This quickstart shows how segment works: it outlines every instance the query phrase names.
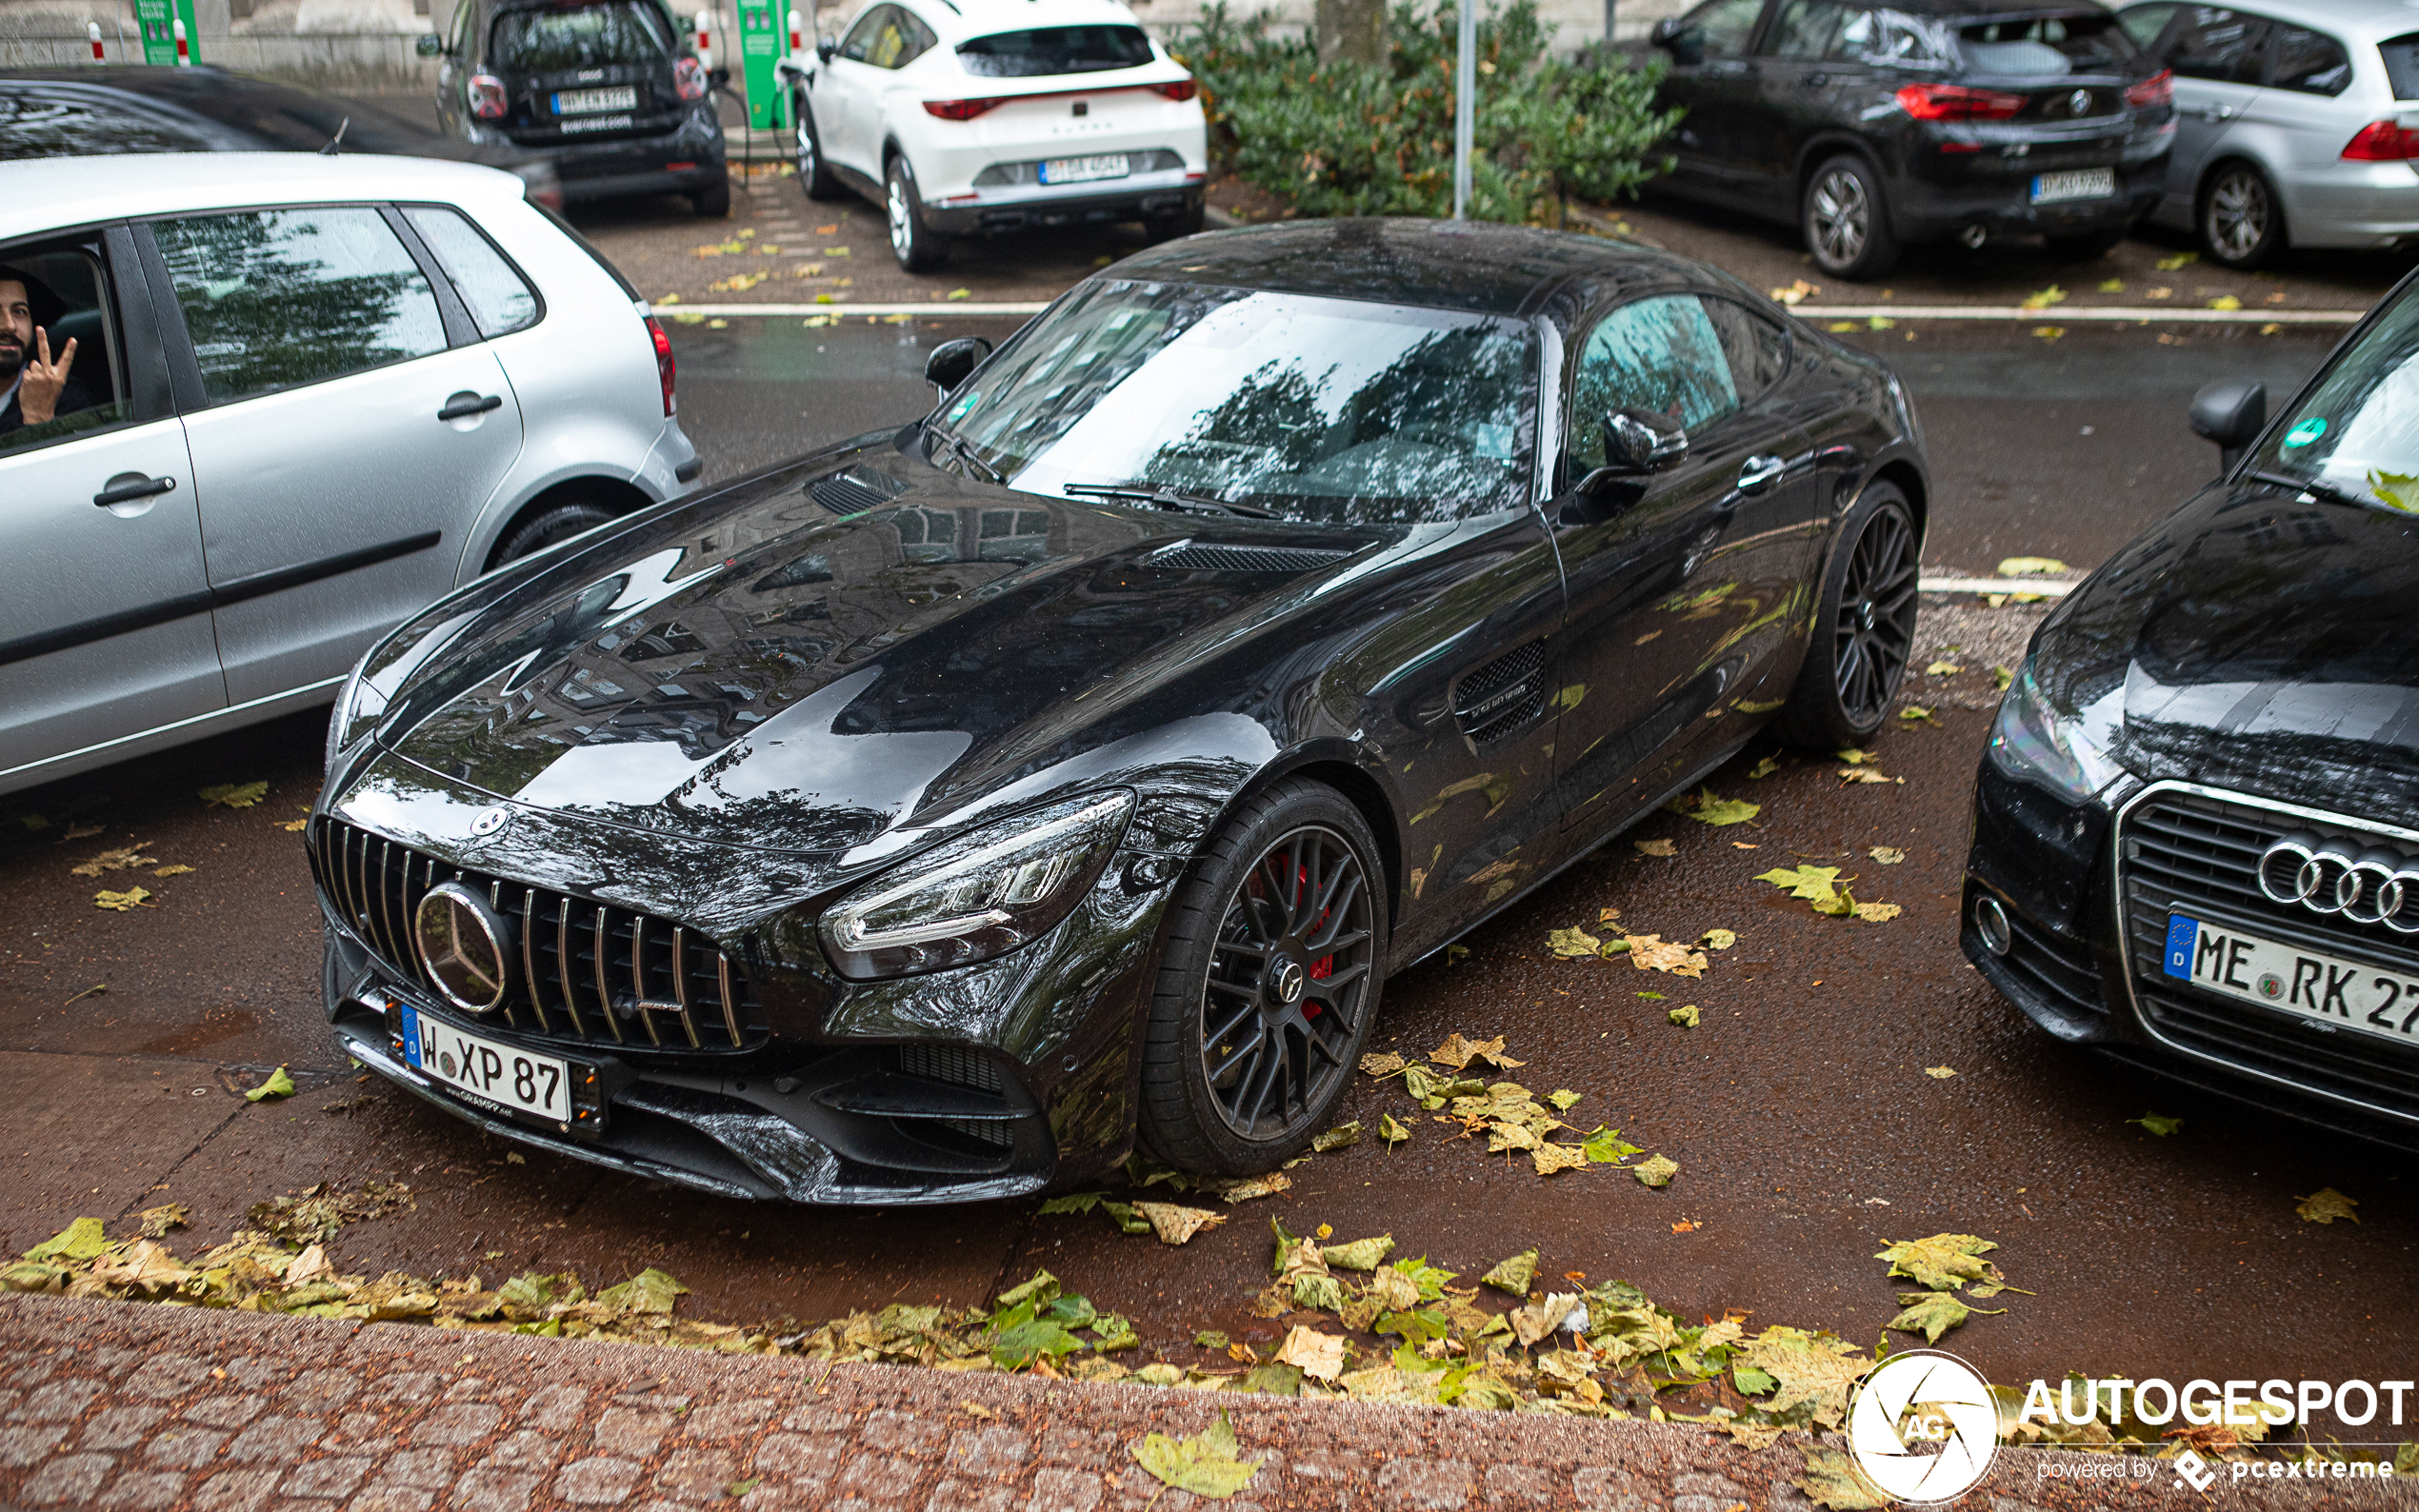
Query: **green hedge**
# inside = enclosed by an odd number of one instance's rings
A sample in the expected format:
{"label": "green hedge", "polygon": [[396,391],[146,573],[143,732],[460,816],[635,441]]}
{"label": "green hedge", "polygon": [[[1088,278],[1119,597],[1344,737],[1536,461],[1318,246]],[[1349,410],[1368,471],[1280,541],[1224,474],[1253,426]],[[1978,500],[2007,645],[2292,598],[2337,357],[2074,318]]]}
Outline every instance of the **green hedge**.
{"label": "green hedge", "polygon": [[[1449,4],[1423,12],[1415,3],[1395,7],[1389,22],[1389,57],[1385,65],[1319,64],[1310,40],[1271,37],[1272,11],[1237,21],[1220,0],[1173,49],[1200,81],[1215,149],[1247,180],[1289,199],[1305,216],[1448,215],[1451,209],[1456,11]],[[1532,0],[1480,18],[1471,216],[1480,219],[1558,226],[1566,198],[1608,200],[1669,169],[1669,158],[1650,152],[1680,116],[1652,109],[1663,65],[1553,61]]]}

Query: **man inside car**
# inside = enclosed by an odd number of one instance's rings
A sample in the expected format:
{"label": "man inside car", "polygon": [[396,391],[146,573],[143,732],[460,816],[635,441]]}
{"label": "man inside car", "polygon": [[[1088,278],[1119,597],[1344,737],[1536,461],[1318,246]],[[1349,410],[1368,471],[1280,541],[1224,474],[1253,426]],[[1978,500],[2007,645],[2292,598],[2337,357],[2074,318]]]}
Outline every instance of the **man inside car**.
{"label": "man inside car", "polygon": [[19,269],[0,264],[0,436],[90,407],[88,392],[70,376],[77,342],[72,337],[53,361],[46,325],[55,322],[64,307],[46,284]]}

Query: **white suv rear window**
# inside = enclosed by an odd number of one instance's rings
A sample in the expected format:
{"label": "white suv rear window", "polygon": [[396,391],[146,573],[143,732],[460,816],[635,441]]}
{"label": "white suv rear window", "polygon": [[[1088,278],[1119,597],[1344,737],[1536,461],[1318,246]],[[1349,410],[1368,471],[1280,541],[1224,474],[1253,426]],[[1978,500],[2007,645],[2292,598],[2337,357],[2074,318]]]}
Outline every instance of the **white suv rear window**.
{"label": "white suv rear window", "polygon": [[975,76],[1012,77],[1058,75],[1133,68],[1151,62],[1153,56],[1148,37],[1138,26],[1089,25],[1036,29],[998,33],[963,42],[955,49],[967,72]]}

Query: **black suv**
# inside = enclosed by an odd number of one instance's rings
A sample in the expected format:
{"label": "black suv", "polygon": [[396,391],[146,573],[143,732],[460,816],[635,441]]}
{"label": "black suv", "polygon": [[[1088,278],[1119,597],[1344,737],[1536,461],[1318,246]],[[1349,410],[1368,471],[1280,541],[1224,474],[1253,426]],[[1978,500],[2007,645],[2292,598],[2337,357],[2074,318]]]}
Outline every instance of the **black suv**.
{"label": "black suv", "polygon": [[723,217],[730,205],[724,138],[712,97],[727,72],[706,70],[659,0],[460,0],[448,34],[421,37],[419,51],[443,58],[437,95],[438,115],[449,132],[472,142],[507,142],[551,156],[567,201],[669,191],[687,194],[700,217]]}
{"label": "black suv", "polygon": [[1976,248],[1991,237],[2041,234],[2058,255],[2093,256],[2114,245],[2159,202],[2175,132],[2171,77],[2097,4],[2013,7],[1983,0],[1905,0],[1888,9],[1843,0],[1709,0],[1685,15],[1658,23],[1651,39],[1671,60],[1659,103],[1687,110],[1666,146],[1677,162],[1658,188],[1800,225],[1815,263],[1829,275],[1855,281],[1883,275],[1907,243],[1953,237]]}

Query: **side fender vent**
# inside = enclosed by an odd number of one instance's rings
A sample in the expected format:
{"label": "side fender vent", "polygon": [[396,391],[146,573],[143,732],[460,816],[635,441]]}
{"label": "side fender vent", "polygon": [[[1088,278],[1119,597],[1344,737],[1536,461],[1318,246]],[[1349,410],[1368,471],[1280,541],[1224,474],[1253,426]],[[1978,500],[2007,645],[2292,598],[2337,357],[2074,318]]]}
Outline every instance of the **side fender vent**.
{"label": "side fender vent", "polygon": [[1475,744],[1484,746],[1510,735],[1531,724],[1544,712],[1547,704],[1546,644],[1542,639],[1517,648],[1465,675],[1454,689],[1451,702],[1457,725]]}
{"label": "side fender vent", "polygon": [[810,498],[831,512],[846,517],[880,507],[908,489],[905,482],[870,468],[852,467],[810,482],[806,490]]}
{"label": "side fender vent", "polygon": [[1163,570],[1297,575],[1329,567],[1353,554],[1343,550],[1292,547],[1266,547],[1187,541],[1158,549],[1141,559],[1143,566]]}

